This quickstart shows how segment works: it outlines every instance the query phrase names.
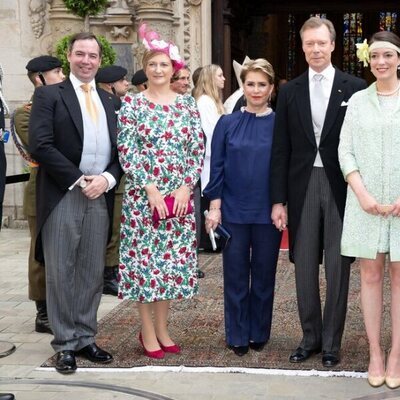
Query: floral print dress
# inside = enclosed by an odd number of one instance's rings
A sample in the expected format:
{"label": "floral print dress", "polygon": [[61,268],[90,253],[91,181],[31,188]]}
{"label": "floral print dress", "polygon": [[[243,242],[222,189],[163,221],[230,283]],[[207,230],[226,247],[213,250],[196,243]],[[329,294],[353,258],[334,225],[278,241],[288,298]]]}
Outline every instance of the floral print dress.
{"label": "floral print dress", "polygon": [[[191,298],[198,291],[197,274],[196,230],[194,213],[153,223],[150,207],[144,187],[149,183],[154,183],[163,196],[169,195],[181,186],[186,185],[192,190],[200,176],[204,154],[204,141],[199,114],[194,99],[187,95],[178,95],[174,103],[170,105],[160,105],[149,101],[142,92],[133,97],[129,95],[125,97],[119,114],[118,150],[120,163],[126,175],[121,221],[121,227],[119,283],[119,298],[130,299],[144,303],[174,299]],[[190,200],[193,209],[193,193]]]}

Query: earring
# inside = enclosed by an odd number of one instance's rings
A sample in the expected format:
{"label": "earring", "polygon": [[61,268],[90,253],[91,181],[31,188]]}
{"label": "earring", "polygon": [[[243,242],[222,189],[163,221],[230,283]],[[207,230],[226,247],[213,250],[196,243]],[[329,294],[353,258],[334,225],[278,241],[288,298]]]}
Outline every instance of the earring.
{"label": "earring", "polygon": [[397,68],[397,70],[400,70],[400,65],[398,65]]}

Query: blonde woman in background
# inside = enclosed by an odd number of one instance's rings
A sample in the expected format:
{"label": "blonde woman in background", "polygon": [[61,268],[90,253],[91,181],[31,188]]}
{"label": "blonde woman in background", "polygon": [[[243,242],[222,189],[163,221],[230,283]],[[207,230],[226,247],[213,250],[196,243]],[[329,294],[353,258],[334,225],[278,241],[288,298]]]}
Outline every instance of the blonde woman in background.
{"label": "blonde woman in background", "polygon": [[225,77],[223,76],[223,72],[220,66],[213,64],[202,67],[201,71],[196,85],[193,92],[193,96],[196,100],[200,115],[202,128],[206,138],[206,152],[203,170],[201,174],[201,189],[204,190],[209,181],[211,152],[211,142],[214,129],[220,117],[224,114],[224,110],[221,91],[224,87]]}
{"label": "blonde woman in background", "polygon": [[[220,117],[225,113],[223,104],[221,91],[224,87],[225,80],[221,67],[214,64],[203,66],[196,81],[194,89],[192,94],[196,101],[200,115],[202,128],[206,138],[206,150],[203,168],[200,181],[200,192],[202,193],[209,181],[210,177],[211,143],[214,129]],[[201,223],[198,229],[201,229],[200,239],[197,247],[206,251],[212,251],[211,244],[205,229],[203,212],[209,208],[209,200],[201,195],[200,199],[201,209]],[[199,271],[202,277],[205,275]]]}

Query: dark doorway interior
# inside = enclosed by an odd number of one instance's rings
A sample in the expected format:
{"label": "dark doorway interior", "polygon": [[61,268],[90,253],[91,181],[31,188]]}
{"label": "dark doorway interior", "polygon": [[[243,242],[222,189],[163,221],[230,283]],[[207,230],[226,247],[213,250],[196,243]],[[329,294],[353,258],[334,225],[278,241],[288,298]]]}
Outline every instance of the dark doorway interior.
{"label": "dark doorway interior", "polygon": [[237,83],[232,72],[232,59],[241,63],[246,55],[252,58],[265,57],[271,62],[278,76],[290,79],[297,76],[307,68],[302,52],[300,38],[298,33],[303,22],[312,15],[316,14],[324,16],[333,22],[337,33],[336,46],[332,59],[334,65],[351,73],[362,76],[368,80],[372,79],[370,72],[362,68],[355,58],[355,43],[369,38],[371,34],[381,29],[400,31],[400,4],[396,1],[330,1],[324,0],[303,2],[299,1],[219,0],[213,0],[213,62],[222,65],[227,80],[225,95],[228,95],[237,88]]}

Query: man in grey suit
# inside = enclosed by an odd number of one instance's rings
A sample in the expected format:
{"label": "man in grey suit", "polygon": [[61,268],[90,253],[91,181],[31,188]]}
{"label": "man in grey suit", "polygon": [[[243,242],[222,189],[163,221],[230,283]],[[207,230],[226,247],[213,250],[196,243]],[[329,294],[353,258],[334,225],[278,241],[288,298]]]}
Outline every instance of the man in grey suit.
{"label": "man in grey suit", "polygon": [[[280,92],[277,106],[271,164],[271,186],[272,220],[277,228],[283,230],[289,225],[290,260],[295,263],[296,287],[299,313],[303,334],[303,338],[299,346],[291,355],[289,360],[295,363],[302,362],[322,350],[322,364],[326,367],[334,367],[340,360],[339,354],[346,316],[350,266],[350,258],[340,256],[340,242],[346,194],[346,184],[340,170],[337,151],[342,123],[345,115],[347,102],[353,93],[366,87],[365,81],[342,72],[331,65],[331,54],[335,47],[335,30],[330,20],[313,17],[306,21],[300,31],[302,46],[309,68],[304,74],[284,85]],[[324,254],[326,289],[325,309],[321,311],[319,279],[319,268]]]}
{"label": "man in grey suit", "polygon": [[55,85],[39,87],[35,91],[29,126],[30,153],[39,164],[37,179],[37,224],[36,259],[45,263],[48,310],[48,315],[54,338],[51,343],[57,354],[56,370],[61,373],[71,373],[77,369],[75,355],[78,354],[94,362],[106,363],[111,361],[113,356],[96,345],[95,336],[97,329],[97,312],[102,292],[104,260],[114,196],[114,188],[120,177],[121,171],[118,161],[116,145],[116,116],[112,95],[96,87],[94,78],[101,63],[101,46],[95,35],[88,33],[78,33],[71,38],[68,53],[71,73],[66,81]]}

